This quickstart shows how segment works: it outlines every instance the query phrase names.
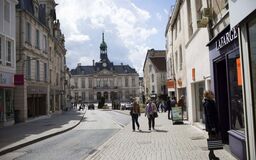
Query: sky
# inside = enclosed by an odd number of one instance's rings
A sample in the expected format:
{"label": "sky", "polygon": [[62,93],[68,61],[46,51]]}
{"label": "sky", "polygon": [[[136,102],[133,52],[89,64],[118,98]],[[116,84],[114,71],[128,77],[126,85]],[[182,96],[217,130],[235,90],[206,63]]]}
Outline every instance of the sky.
{"label": "sky", "polygon": [[175,0],[55,0],[57,4],[57,17],[60,21],[61,29],[65,36],[65,45],[67,50],[66,59],[67,66],[71,69],[77,68],[76,67],[79,62],[84,66],[91,65],[93,60],[98,61],[100,60],[100,51],[99,47],[102,40],[102,31],[105,35],[105,41],[108,47],[108,58],[116,65],[123,63],[125,65],[130,65],[131,67],[136,69],[140,76],[143,76],[143,66],[146,54],[148,49],[165,50],[165,30],[170,12],[171,5],[174,5]]}

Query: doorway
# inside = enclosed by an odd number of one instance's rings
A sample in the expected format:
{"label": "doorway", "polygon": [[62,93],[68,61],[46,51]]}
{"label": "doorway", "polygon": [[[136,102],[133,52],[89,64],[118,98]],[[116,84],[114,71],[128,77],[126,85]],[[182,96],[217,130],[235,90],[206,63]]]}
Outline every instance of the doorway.
{"label": "doorway", "polygon": [[228,130],[230,130],[230,124],[229,105],[228,100],[229,102],[228,91],[228,86],[226,61],[225,57],[222,58],[214,62],[214,67],[215,85],[216,103],[218,111],[219,123],[219,131],[220,131],[223,143],[227,144],[229,143]]}

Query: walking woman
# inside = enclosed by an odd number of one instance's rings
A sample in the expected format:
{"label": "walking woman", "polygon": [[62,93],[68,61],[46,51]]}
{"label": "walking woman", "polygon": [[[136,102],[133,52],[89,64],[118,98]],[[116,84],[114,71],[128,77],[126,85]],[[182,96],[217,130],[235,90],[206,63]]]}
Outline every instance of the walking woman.
{"label": "walking woman", "polygon": [[134,132],[135,130],[135,122],[137,126],[137,128],[140,132],[140,126],[138,122],[138,118],[140,115],[140,107],[136,100],[133,100],[133,104],[132,105],[130,115],[131,113],[132,119],[132,128]]}
{"label": "walking woman", "polygon": [[151,126],[154,131],[155,129],[155,118],[154,113],[157,113],[157,108],[155,104],[155,102],[154,104],[150,98],[149,102],[146,107],[145,112],[145,116],[147,116],[148,120],[149,130],[151,130]]}
{"label": "walking woman", "polygon": [[[208,90],[209,91],[204,91],[204,96],[203,103],[205,115],[205,119],[206,131],[208,132],[209,138],[209,139],[213,138],[218,135],[218,115],[216,105],[214,100],[214,96],[213,92]],[[215,155],[212,149],[211,149],[209,153],[209,160],[219,160],[219,158],[215,156]]]}

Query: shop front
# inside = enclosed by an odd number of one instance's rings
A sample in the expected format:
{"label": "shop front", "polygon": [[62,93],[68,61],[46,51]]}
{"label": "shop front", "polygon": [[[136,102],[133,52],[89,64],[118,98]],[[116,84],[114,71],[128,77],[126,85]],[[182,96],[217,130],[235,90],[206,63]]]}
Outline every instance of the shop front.
{"label": "shop front", "polygon": [[13,99],[14,91],[14,83],[13,78],[14,80],[14,74],[5,72],[0,72],[0,127],[14,124],[14,103],[13,105],[14,97]]}
{"label": "shop front", "polygon": [[[256,151],[255,153],[256,147],[256,84],[255,86],[256,78],[256,0],[240,0],[232,1],[234,0],[229,0],[230,10],[230,22],[231,26],[239,26],[239,45],[241,49],[241,56],[243,72],[243,80],[244,90],[243,95],[245,100],[244,103],[245,121],[246,127],[245,125],[246,130],[247,160],[256,160]],[[241,10],[244,12],[237,14],[237,10]]]}
{"label": "shop front", "polygon": [[212,87],[215,93],[216,104],[218,109],[219,119],[220,135],[221,133],[222,140],[225,144],[229,144],[231,152],[235,155],[240,159],[246,159],[245,130],[244,120],[243,97],[242,87],[243,87],[241,67],[240,60],[241,62],[238,40],[238,32],[237,28],[230,29],[230,26],[228,26],[222,31],[214,38],[208,44],[210,52],[210,64],[212,79],[213,80]]}
{"label": "shop front", "polygon": [[27,117],[30,118],[37,117],[42,115],[46,115],[47,113],[47,103],[46,105],[47,99],[47,89],[46,87],[38,86],[31,86],[27,87]]}

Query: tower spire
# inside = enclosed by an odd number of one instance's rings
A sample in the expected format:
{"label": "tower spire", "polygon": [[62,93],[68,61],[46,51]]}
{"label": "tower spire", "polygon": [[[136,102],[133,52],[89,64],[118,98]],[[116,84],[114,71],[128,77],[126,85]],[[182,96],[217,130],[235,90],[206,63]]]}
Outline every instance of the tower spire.
{"label": "tower spire", "polygon": [[104,30],[102,33],[102,42],[104,42]]}

